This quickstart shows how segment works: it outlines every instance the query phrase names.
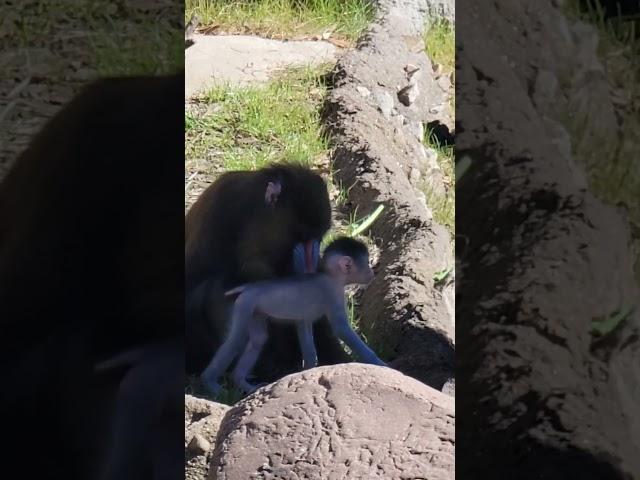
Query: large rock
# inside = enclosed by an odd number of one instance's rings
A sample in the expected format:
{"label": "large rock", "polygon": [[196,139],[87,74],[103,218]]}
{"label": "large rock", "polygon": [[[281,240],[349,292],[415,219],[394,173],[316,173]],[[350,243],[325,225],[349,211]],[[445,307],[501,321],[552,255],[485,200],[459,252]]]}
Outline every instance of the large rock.
{"label": "large rock", "polygon": [[185,98],[190,98],[216,85],[228,83],[242,86],[253,85],[266,82],[277,71],[288,66],[313,65],[334,61],[339,50],[332,43],[321,41],[284,41],[245,35],[206,35],[194,34],[192,38],[194,44],[185,51]]}
{"label": "large rock", "polygon": [[[349,185],[349,201],[358,206],[358,214],[371,213],[381,202],[386,208],[370,229],[382,245],[378,268],[381,272],[362,295],[360,327],[375,349],[391,362],[392,366],[440,390],[454,372],[455,318],[454,288],[443,288],[434,281],[438,272],[454,265],[450,236],[445,228],[435,222],[422,193],[410,183],[422,177],[437,191],[444,192],[443,175],[434,158],[429,162],[422,138],[423,126],[439,119],[433,112],[443,105],[445,97],[433,74],[433,67],[424,52],[422,30],[433,5],[440,5],[435,11],[452,13],[453,2],[431,2],[427,0],[380,0],[378,17],[357,49],[345,55],[336,66],[334,87],[328,97],[325,112],[325,120],[335,146],[333,160],[337,179],[344,185]],[[408,86],[416,86],[415,96],[402,103],[403,93]]]}
{"label": "large rock", "polygon": [[353,363],[318,368],[290,375],[246,398],[230,410],[221,424],[216,448],[212,459],[209,480],[285,479],[404,479],[427,478],[431,480],[454,478],[454,399],[390,368]]}
{"label": "large rock", "polygon": [[191,396],[185,394],[185,480],[204,480],[207,476],[210,461],[215,445],[215,440],[221,420],[230,407]]}

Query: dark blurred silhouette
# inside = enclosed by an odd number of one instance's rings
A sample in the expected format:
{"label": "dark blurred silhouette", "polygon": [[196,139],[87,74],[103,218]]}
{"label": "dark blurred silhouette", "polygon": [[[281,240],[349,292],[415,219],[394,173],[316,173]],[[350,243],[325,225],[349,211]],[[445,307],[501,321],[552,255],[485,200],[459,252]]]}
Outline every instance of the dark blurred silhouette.
{"label": "dark blurred silhouette", "polygon": [[[171,345],[169,356],[173,357],[166,388],[178,389],[179,405],[163,404],[154,424],[154,433],[146,432],[140,436],[148,454],[133,457],[139,464],[139,475],[118,478],[154,479],[151,456],[160,457],[174,472],[178,461],[183,472],[183,390],[184,280],[183,148],[184,134],[183,73],[171,76],[104,79],[89,86],[43,128],[0,184],[0,317],[1,365],[5,381],[0,396],[1,427],[6,441],[2,454],[14,465],[28,466],[38,478],[99,479],[110,451],[113,414],[121,381],[140,359],[107,372],[95,372],[96,365],[125,351],[164,342]],[[154,408],[159,405],[152,392],[138,399]],[[160,456],[153,451],[157,444],[163,450]]]}

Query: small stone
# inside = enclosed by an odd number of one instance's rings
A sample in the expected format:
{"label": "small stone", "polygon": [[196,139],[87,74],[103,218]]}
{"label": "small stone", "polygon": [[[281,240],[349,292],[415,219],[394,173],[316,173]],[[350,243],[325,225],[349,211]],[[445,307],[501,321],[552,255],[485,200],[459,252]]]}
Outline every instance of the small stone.
{"label": "small stone", "polygon": [[414,185],[418,185],[420,182],[422,176],[420,171],[416,168],[412,168],[410,172],[409,178],[410,182]]}
{"label": "small stone", "polygon": [[421,70],[419,66],[412,64],[407,64],[404,68],[407,77],[410,81],[410,83],[414,83],[419,75],[418,72]]}
{"label": "small stone", "polygon": [[442,388],[442,392],[450,396],[455,397],[455,378],[449,378],[445,383]]}
{"label": "small stone", "polygon": [[438,78],[437,81],[438,86],[444,91],[446,92],[450,89],[452,85],[450,80],[448,76],[443,75]]}
{"label": "small stone", "polygon": [[419,95],[419,91],[418,87],[415,83],[414,85],[408,85],[400,90],[398,93],[398,98],[403,105],[409,106],[415,102]]}
{"label": "small stone", "polygon": [[188,444],[188,448],[191,452],[199,455],[203,455],[207,453],[211,448],[210,442],[200,435],[196,433]]}
{"label": "small stone", "polygon": [[417,192],[417,197],[418,201],[422,204],[423,208],[427,211],[427,218],[428,220],[432,220],[432,212],[430,208],[428,208],[426,197],[424,193],[420,191]]}
{"label": "small stone", "polygon": [[421,76],[421,74],[420,69],[418,69],[408,73],[407,76],[409,85],[413,85],[417,84],[418,80]]}
{"label": "small stone", "polygon": [[443,70],[443,66],[444,65],[435,63],[432,65],[433,69],[434,75],[436,78],[442,75]]}
{"label": "small stone", "polygon": [[406,140],[403,129],[399,127],[394,127],[393,132],[394,138],[395,136],[396,141],[404,143]]}
{"label": "small stone", "polygon": [[386,119],[390,118],[392,111],[394,107],[394,102],[392,97],[387,91],[378,89],[373,94],[373,98],[379,109]]}
{"label": "small stone", "polygon": [[361,96],[363,97],[367,97],[372,93],[366,87],[362,86],[357,86],[356,89]]}
{"label": "small stone", "polygon": [[436,150],[432,148],[428,147],[429,148],[423,148],[423,153],[422,158],[420,162],[420,168],[424,171],[429,171],[433,169],[438,167],[437,158],[438,158],[438,154]]}
{"label": "small stone", "polygon": [[195,14],[193,14],[190,19],[185,28],[185,41],[192,41],[193,39],[194,34],[199,24],[199,17]]}

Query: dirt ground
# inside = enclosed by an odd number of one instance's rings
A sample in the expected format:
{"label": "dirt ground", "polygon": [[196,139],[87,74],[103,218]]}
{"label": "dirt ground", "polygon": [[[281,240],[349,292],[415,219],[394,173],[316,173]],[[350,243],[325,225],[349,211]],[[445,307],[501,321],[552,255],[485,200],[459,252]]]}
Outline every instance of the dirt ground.
{"label": "dirt ground", "polygon": [[[55,0],[45,3],[32,0],[5,3],[0,8],[0,84],[0,180],[37,131],[88,82],[100,75],[165,72],[173,70],[182,64],[181,52],[172,51],[172,45],[182,47],[183,17],[180,4],[170,1],[153,2],[137,1],[120,4],[104,0],[89,2],[71,2],[67,0]],[[146,43],[154,30],[154,49],[148,49]],[[148,34],[141,36],[143,30]]]}

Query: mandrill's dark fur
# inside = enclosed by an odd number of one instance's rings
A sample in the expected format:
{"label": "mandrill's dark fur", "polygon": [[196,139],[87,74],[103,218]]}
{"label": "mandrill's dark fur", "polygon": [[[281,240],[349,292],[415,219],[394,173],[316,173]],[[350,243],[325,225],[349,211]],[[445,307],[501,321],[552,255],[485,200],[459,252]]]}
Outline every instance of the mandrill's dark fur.
{"label": "mandrill's dark fur", "polygon": [[[201,196],[188,213],[186,219],[185,269],[186,279],[186,355],[187,371],[200,374],[224,340],[230,311],[230,300],[223,295],[225,291],[240,284],[265,279],[284,276],[292,273],[292,251],[295,244],[312,238],[321,239],[331,226],[331,209],[326,185],[320,176],[304,167],[286,164],[273,166],[256,171],[228,172],[219,177]],[[301,360],[294,329],[290,326],[271,325],[268,342],[263,352],[256,374],[264,380],[270,380],[286,372],[299,369]],[[324,318],[315,328],[320,364],[335,363],[348,359]],[[265,188],[269,181],[279,182],[283,187],[275,206],[265,204]]]}
{"label": "mandrill's dark fur", "polygon": [[[43,128],[0,184],[0,357],[4,386],[0,391],[0,425],[7,441],[2,455],[33,472],[25,476],[46,479],[88,480],[101,479],[101,470],[110,454],[110,439],[116,395],[127,368],[97,375],[94,365],[129,349],[171,337],[181,341],[184,331],[183,220],[184,82],[182,73],[166,77],[115,78],[99,81],[89,86]],[[166,396],[178,392],[168,410],[155,413],[153,438],[182,438],[182,361],[173,371],[174,386],[163,389]],[[179,466],[184,465],[182,440],[146,446],[153,457]],[[146,472],[154,468],[152,459],[131,457]],[[179,341],[174,358],[183,358]],[[147,474],[134,477],[143,480],[152,478]],[[158,400],[145,398],[152,407]]]}

